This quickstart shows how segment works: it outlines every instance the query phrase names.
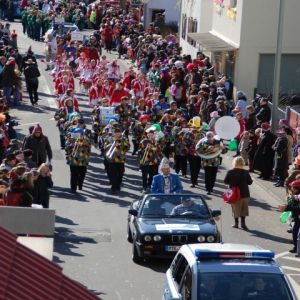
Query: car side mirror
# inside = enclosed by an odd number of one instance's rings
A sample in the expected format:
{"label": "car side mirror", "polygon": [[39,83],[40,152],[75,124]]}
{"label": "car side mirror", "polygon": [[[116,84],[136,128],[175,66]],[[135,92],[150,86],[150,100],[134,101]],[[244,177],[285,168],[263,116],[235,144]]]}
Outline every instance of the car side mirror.
{"label": "car side mirror", "polygon": [[212,217],[217,217],[221,216],[221,210],[213,210],[211,211]]}
{"label": "car side mirror", "polygon": [[130,215],[137,216],[138,212],[136,209],[131,209],[128,211]]}

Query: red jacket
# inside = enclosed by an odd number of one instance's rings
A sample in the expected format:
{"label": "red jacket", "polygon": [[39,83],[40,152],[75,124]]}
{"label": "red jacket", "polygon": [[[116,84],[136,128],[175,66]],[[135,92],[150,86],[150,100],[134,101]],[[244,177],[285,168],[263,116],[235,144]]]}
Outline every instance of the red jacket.
{"label": "red jacket", "polygon": [[58,86],[57,91],[57,95],[61,95],[65,94],[68,89],[70,89],[74,90],[74,85],[70,83],[69,83],[66,85],[65,85],[62,83],[61,82]]}
{"label": "red jacket", "polygon": [[128,96],[128,93],[123,89],[121,90],[114,90],[111,96],[110,101],[110,105],[117,105],[121,103],[121,98],[124,96]]}

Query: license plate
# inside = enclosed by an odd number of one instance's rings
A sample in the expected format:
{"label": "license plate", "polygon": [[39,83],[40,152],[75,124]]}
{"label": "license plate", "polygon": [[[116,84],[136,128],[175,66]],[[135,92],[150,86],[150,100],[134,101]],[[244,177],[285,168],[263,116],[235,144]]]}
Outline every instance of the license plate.
{"label": "license plate", "polygon": [[165,250],[168,252],[177,252],[180,248],[180,246],[165,246]]}

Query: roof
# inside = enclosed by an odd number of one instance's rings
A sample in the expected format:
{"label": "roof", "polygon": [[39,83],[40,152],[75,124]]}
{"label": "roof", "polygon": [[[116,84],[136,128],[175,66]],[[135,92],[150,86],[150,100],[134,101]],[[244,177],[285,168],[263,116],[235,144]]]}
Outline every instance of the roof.
{"label": "roof", "polygon": [[203,50],[212,51],[232,51],[237,49],[238,47],[232,43],[223,39],[212,32],[207,32],[203,33],[188,33],[188,36],[199,44]]}
{"label": "roof", "polygon": [[20,299],[25,300],[75,300],[99,300],[99,298],[91,292],[87,290],[84,286],[70,279],[62,273],[62,268],[26,247],[17,242],[17,236],[9,232],[2,228],[0,228],[0,289],[0,299],[5,299],[16,300]]}

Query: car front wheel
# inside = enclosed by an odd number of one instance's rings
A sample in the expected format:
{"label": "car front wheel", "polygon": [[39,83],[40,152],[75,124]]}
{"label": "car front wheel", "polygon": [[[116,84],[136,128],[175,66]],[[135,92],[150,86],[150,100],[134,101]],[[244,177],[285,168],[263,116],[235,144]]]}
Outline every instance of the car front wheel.
{"label": "car front wheel", "polygon": [[127,241],[131,243],[133,242],[132,235],[129,225],[127,227]]}
{"label": "car front wheel", "polygon": [[143,258],[142,260],[142,256],[141,258],[138,253],[137,248],[134,242],[133,243],[132,258],[132,259],[135,263],[139,263],[142,262]]}

